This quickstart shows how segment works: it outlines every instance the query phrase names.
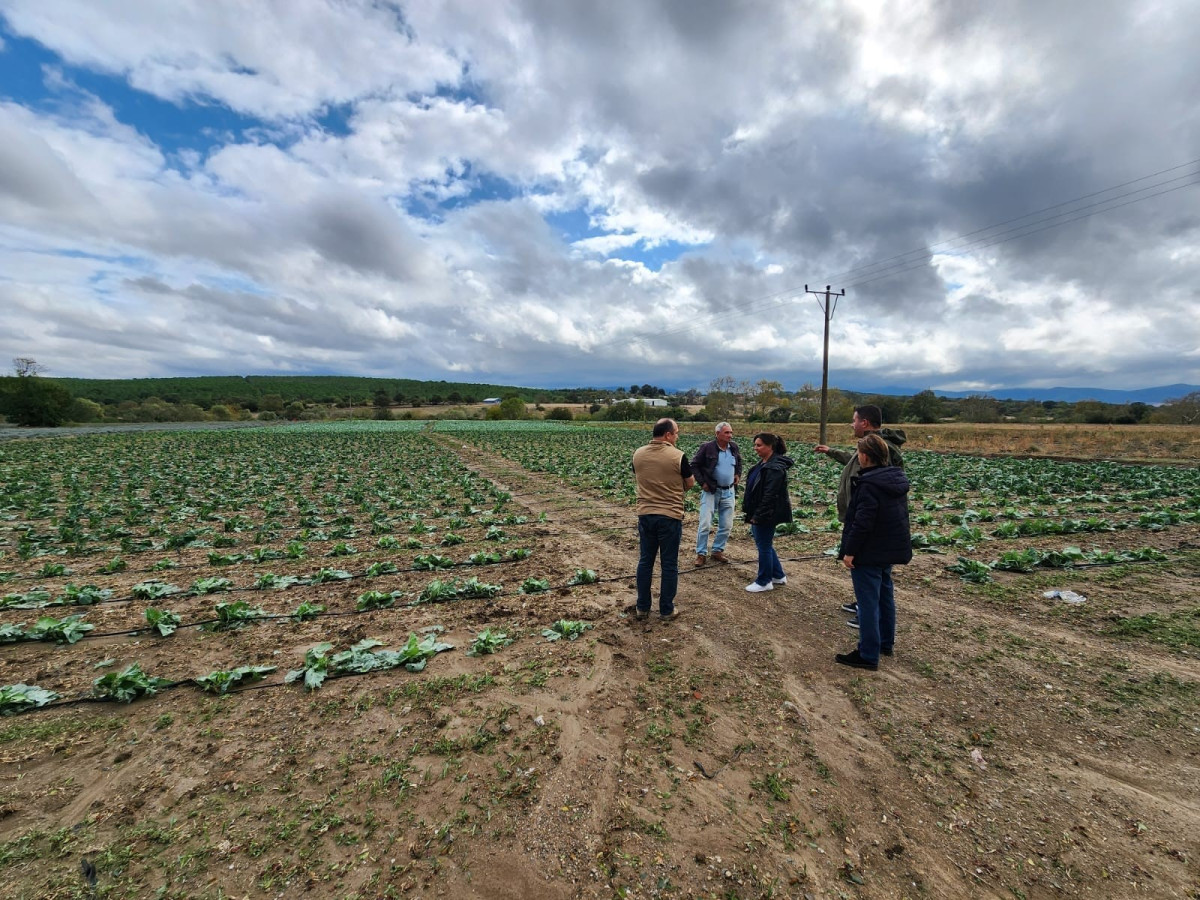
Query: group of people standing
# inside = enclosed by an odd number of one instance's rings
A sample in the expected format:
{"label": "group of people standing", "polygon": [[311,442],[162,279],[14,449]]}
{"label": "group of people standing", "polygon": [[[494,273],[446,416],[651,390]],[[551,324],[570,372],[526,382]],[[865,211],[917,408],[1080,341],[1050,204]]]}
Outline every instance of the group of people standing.
{"label": "group of people standing", "polygon": [[[855,612],[860,641],[855,651],[834,656],[837,663],[857,668],[877,670],[880,656],[893,654],[896,619],[892,567],[912,559],[907,498],[909,487],[900,450],[905,438],[903,430],[882,428],[882,413],[876,405],[856,407],[852,421],[857,446],[849,452],[818,444],[813,450],[843,463],[836,500],[838,516],[843,525],[839,558],[851,576],[856,604],[842,608]],[[678,616],[675,605],[685,492],[697,483],[702,489],[694,566],[729,562],[725,550],[732,527],[737,489],[742,482],[742,459],[729,422],[717,424],[715,439],[702,444],[690,460],[676,446],[679,425],[669,418],[655,424],[651,442],[634,452],[640,556],[637,571],[636,617],[646,620],[651,612],[651,580],[656,557],[661,559],[659,614],[664,621]],[[744,590],[753,593],[768,591],[788,581],[773,543],[776,527],[793,519],[788,487],[788,471],[795,465],[781,436],[761,431],[752,440],[758,462],[745,474],[742,514],[750,528],[759,555],[756,577]],[[717,516],[717,531],[709,551],[713,516]]]}

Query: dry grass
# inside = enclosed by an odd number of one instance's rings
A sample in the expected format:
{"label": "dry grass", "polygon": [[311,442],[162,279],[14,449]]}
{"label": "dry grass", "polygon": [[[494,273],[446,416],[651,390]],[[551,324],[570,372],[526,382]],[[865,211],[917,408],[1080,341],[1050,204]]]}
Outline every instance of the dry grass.
{"label": "dry grass", "polygon": [[[1071,459],[1087,459],[1177,461],[1192,463],[1200,461],[1200,428],[1188,426],[1052,424],[978,424],[940,423],[935,425],[905,424],[897,426],[906,432],[909,448],[914,449],[993,456],[1049,457]],[[816,445],[820,428],[815,424],[741,423],[734,432],[747,436],[762,429],[780,433],[788,443]],[[829,425],[827,437],[831,445],[848,446],[853,440],[850,426],[846,424]],[[687,423],[683,429],[688,432],[712,429],[707,423]]]}

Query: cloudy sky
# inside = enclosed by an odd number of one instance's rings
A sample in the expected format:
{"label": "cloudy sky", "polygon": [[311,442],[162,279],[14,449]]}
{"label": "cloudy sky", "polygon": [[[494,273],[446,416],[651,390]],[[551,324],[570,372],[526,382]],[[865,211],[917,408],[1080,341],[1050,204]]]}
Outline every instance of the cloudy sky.
{"label": "cloudy sky", "polygon": [[705,388],[716,376],[820,383],[823,317],[810,288],[844,289],[831,326],[831,384],[855,389],[1082,385],[1123,389],[1200,380],[1200,6],[1193,0],[1004,0],[987,4],[938,0],[416,0],[0,0],[0,358],[33,357],[55,376],[114,377],[219,374],[350,374],[546,386],[642,384]]}

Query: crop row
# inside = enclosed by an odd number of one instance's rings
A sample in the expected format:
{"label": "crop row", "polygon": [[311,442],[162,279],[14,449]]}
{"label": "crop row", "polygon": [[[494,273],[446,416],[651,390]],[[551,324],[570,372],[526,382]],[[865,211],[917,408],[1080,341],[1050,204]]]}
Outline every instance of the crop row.
{"label": "crop row", "polygon": [[[1200,469],[1160,465],[1130,465],[1106,462],[1074,463],[1043,459],[981,458],[932,453],[909,448],[904,454],[906,471],[912,484],[911,503],[915,526],[960,525],[969,522],[1061,518],[1085,519],[1098,513],[1117,523],[1152,529],[1185,521],[1200,508]],[[647,441],[647,431],[636,429],[558,427],[551,430],[535,426],[494,431],[484,427],[464,428],[455,433],[464,440],[530,470],[551,475],[573,486],[632,505],[636,495],[629,465],[633,451]],[[794,464],[789,474],[789,488],[798,518],[834,518],[832,507],[841,466],[812,452],[808,444],[789,447]],[[707,435],[683,434],[677,446],[690,456]],[[746,468],[756,461],[745,438],[741,442]],[[995,537],[1021,536],[1001,530]]]}

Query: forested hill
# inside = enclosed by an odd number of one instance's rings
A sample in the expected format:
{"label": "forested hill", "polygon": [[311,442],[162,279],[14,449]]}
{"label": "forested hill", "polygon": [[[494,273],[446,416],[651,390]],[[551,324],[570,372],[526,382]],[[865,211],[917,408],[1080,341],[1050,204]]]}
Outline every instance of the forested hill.
{"label": "forested hill", "polygon": [[561,400],[566,391],[483,384],[341,376],[203,376],[166,378],[104,379],[46,378],[64,386],[74,396],[107,405],[156,397],[169,403],[192,403],[205,407],[215,403],[253,404],[267,396],[278,396],[283,402],[302,401],[333,404],[341,402],[370,403],[379,391],[395,402],[417,401],[425,403],[460,402],[477,402],[485,398],[516,394],[527,400]]}

